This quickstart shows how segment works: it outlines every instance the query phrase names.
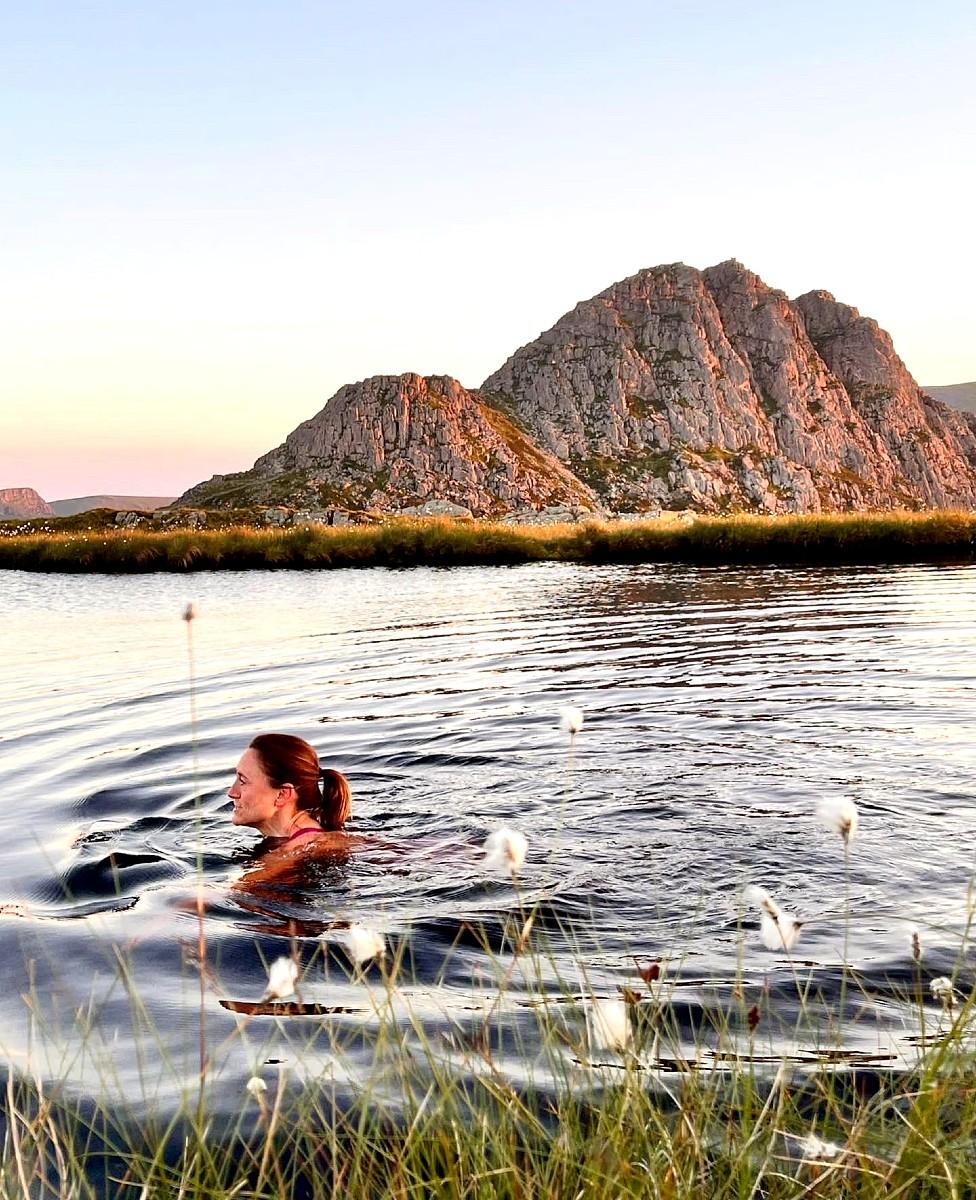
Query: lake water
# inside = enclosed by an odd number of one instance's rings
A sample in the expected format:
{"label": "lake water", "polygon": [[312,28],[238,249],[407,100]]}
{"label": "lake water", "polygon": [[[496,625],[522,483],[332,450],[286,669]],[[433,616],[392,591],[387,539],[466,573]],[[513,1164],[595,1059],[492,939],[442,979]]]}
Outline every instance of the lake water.
{"label": "lake water", "polygon": [[[750,1052],[804,1063],[832,1044],[857,1062],[898,1065],[910,1051],[920,1012],[905,993],[953,970],[966,922],[974,851],[973,754],[976,568],[710,569],[536,565],[519,568],[69,577],[0,573],[0,794],[4,797],[0,849],[0,1049],[15,1068],[122,1097],[131,1110],[173,1105],[197,1068],[201,1010],[215,1096],[232,1108],[254,1071],[323,1074],[352,1095],[376,1064],[382,997],[391,998],[402,1037],[460,1075],[472,1068],[463,1042],[492,1005],[497,972],[507,974],[508,992],[491,1016],[503,1028],[496,1063],[512,1080],[523,1080],[536,1048],[538,1008],[559,1010],[566,1062],[586,1068],[577,1040],[589,998],[642,990],[638,1014],[668,1010],[673,1032],[641,1051],[649,1076],[680,1053],[714,1065],[730,1046],[707,1028],[716,1013],[741,1029],[745,1006],[764,1010]],[[237,757],[254,733],[273,729],[304,735],[351,780],[361,849],[274,890],[247,886],[258,835],[231,827],[226,792]],[[304,965],[301,1001],[353,1012],[242,1018],[226,1005],[262,997],[266,962],[292,949]],[[793,957],[765,949],[740,895],[747,882],[760,882],[805,923]],[[380,928],[401,960],[397,987],[387,993],[377,967],[355,977],[333,923],[353,920]],[[531,849],[517,886],[482,869],[477,844],[500,823],[522,829]],[[821,798],[855,799],[862,819],[846,873],[841,841],[812,817]],[[533,941],[547,957],[513,960],[502,929],[538,905]],[[202,876],[210,903],[203,925],[208,975],[201,1003],[197,917],[186,909]],[[664,961],[658,995],[649,996],[632,958]],[[566,703],[586,713],[574,747],[557,722]],[[925,957],[912,962],[907,927],[918,925]],[[808,1015],[797,1032],[797,986],[808,989]],[[853,974],[840,1009],[844,939]],[[192,599],[200,614],[189,629],[180,613]]]}

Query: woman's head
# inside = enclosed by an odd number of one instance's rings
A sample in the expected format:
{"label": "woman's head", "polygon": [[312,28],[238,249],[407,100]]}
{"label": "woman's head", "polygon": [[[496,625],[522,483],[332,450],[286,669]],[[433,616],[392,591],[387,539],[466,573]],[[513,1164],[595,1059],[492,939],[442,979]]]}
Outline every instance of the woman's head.
{"label": "woman's head", "polygon": [[306,812],[327,830],[340,830],[349,818],[351,804],[349,784],[340,773],[332,770],[321,771],[317,754],[311,745],[299,737],[273,733],[259,735],[253,739],[238,765],[237,778],[229,793],[235,802],[234,823],[261,826],[273,820],[276,812]]}

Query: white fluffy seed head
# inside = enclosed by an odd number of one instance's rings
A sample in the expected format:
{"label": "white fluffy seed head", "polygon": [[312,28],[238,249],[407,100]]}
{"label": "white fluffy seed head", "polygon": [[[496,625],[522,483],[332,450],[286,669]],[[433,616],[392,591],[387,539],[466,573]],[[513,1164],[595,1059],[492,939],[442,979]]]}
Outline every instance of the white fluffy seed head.
{"label": "white fluffy seed head", "polygon": [[485,858],[484,865],[490,870],[503,871],[514,875],[522,866],[526,857],[528,846],[527,838],[519,831],[503,826],[491,833],[484,842]]}
{"label": "white fluffy seed head", "polygon": [[560,709],[559,716],[559,723],[562,731],[568,733],[572,737],[579,733],[582,727],[584,718],[582,710],[574,706],[565,706]]}
{"label": "white fluffy seed head", "polygon": [[245,1086],[248,1093],[256,1099],[259,1099],[263,1094],[267,1092],[267,1085],[263,1079],[257,1076],[252,1076],[247,1082]]}
{"label": "white fluffy seed head", "polygon": [[268,972],[268,984],[265,994],[266,999],[284,999],[294,994],[299,972],[298,967],[294,960],[288,957],[282,956],[273,961]]}
{"label": "white fluffy seed head", "polygon": [[815,808],[816,817],[825,828],[841,835],[845,847],[849,847],[855,837],[858,826],[858,810],[856,804],[848,798],[824,799]]}
{"label": "white fluffy seed head", "polygon": [[361,923],[357,923],[350,926],[345,935],[345,939],[350,955],[357,964],[361,965],[375,958],[383,957],[386,951],[386,945],[384,937],[375,930]]}
{"label": "white fluffy seed head", "polygon": [[632,1038],[632,1028],[627,1006],[623,1000],[613,999],[593,999],[587,1009],[586,1016],[587,1042],[591,1052],[602,1050],[620,1051],[626,1049]]}
{"label": "white fluffy seed head", "polygon": [[842,1153],[842,1148],[834,1143],[825,1141],[811,1133],[800,1140],[799,1145],[800,1154],[803,1159],[809,1161],[829,1161],[837,1158]]}
{"label": "white fluffy seed head", "polygon": [[930,989],[934,998],[939,1001],[946,1007],[951,1007],[955,994],[951,979],[942,975],[932,980],[930,984]]}
{"label": "white fluffy seed head", "polygon": [[760,935],[764,945],[771,950],[781,950],[790,951],[795,945],[799,938],[802,925],[793,914],[778,909],[776,914],[772,915],[764,911],[761,917]]}

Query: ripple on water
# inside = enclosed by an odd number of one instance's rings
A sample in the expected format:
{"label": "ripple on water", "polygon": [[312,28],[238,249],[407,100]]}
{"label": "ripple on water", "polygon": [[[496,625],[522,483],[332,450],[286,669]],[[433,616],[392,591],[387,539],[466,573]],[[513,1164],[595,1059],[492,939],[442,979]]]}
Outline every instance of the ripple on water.
{"label": "ripple on water", "polygon": [[[511,994],[532,1005],[541,994],[579,1006],[581,995],[641,986],[637,964],[664,958],[675,1028],[690,1041],[736,978],[775,997],[778,1048],[796,1040],[797,1002],[790,965],[759,945],[755,917],[739,910],[742,885],[759,881],[803,918],[804,969],[825,1013],[837,1002],[843,941],[873,1004],[848,1016],[844,1041],[864,1051],[912,1031],[910,994],[919,981],[903,928],[920,921],[932,973],[949,973],[964,923],[973,849],[971,726],[976,569],[917,567],[819,570],[535,565],[521,568],[57,578],[2,573],[0,780],[5,798],[0,935],[9,976],[0,1007],[12,1057],[24,1056],[30,1033],[22,992],[100,1004],[98,1018],[120,1057],[138,1051],[127,987],[138,987],[160,1043],[180,1060],[198,1012],[195,893],[202,880],[208,906],[204,923],[213,986],[206,1016],[218,1038],[236,1029],[232,1004],[259,1000],[267,962],[295,943],[306,967],[303,1001],[361,1010],[367,985],[353,977],[339,934],[350,919],[380,926],[417,981],[413,997],[433,1029],[448,1034],[483,1008],[533,905],[535,944],[548,948],[536,979],[511,971]],[[243,891],[230,886],[253,861],[254,836],[231,827],[224,791],[241,748],[262,728],[298,732],[352,780],[364,848],[318,867],[303,881]],[[524,828],[532,849],[517,887],[484,874],[476,845],[497,824]],[[855,798],[863,824],[847,877],[839,840],[814,824],[814,803],[830,795]],[[556,711],[566,702],[585,709],[585,726],[571,747],[557,728]],[[528,1009],[505,1009],[514,1046],[531,1039]],[[190,629],[178,617],[192,594],[201,615]],[[196,720],[191,729],[189,691],[191,644]],[[129,958],[125,986],[119,987],[119,947]],[[328,1019],[362,1023],[352,1011]]]}

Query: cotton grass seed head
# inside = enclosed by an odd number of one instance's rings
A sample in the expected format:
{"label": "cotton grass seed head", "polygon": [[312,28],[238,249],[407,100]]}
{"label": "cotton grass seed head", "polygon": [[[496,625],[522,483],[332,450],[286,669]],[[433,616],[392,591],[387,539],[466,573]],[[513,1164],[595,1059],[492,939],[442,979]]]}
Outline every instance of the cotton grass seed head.
{"label": "cotton grass seed head", "polygon": [[945,976],[941,976],[934,979],[930,982],[930,988],[932,996],[946,1008],[952,1007],[955,994],[951,979]]}
{"label": "cotton grass seed head", "polygon": [[845,848],[849,848],[856,834],[858,826],[858,810],[856,804],[848,798],[822,800],[816,807],[815,813],[818,820],[827,829],[841,835]]}
{"label": "cotton grass seed head", "polygon": [[247,1092],[256,1099],[260,1099],[267,1091],[267,1085],[263,1079],[257,1076],[252,1076],[247,1082],[245,1086]]}
{"label": "cotton grass seed head", "polygon": [[760,936],[763,943],[770,950],[791,950],[799,938],[802,924],[793,914],[782,910],[765,889],[757,885],[749,885],[744,889],[743,896],[745,903],[759,910],[760,916]]}
{"label": "cotton grass seed head", "polygon": [[782,910],[777,910],[775,917],[764,911],[761,916],[760,935],[763,943],[769,950],[792,950],[799,938],[802,926],[801,922],[792,914]]}
{"label": "cotton grass seed head", "polygon": [[627,1005],[623,1000],[613,999],[593,999],[586,1011],[587,1044],[591,1052],[600,1050],[621,1051],[627,1048],[632,1038],[632,1029]]}
{"label": "cotton grass seed head", "polygon": [[299,972],[298,967],[294,960],[288,957],[282,956],[273,961],[268,972],[268,984],[265,994],[265,999],[284,999],[294,994]]}
{"label": "cotton grass seed head", "polygon": [[489,870],[506,872],[513,875],[518,872],[525,860],[528,846],[527,838],[519,831],[506,827],[501,827],[487,837],[484,844],[485,856],[484,865]]}
{"label": "cotton grass seed head", "polygon": [[357,965],[362,965],[375,958],[382,958],[386,951],[386,945],[384,937],[375,930],[361,923],[357,923],[350,926],[345,935],[345,939],[350,955]]}
{"label": "cotton grass seed head", "polygon": [[562,731],[569,734],[571,738],[581,731],[583,723],[583,713],[580,708],[573,706],[565,706],[560,709],[559,716],[559,723]]}
{"label": "cotton grass seed head", "polygon": [[826,1141],[811,1133],[799,1140],[799,1149],[802,1160],[823,1162],[835,1160],[842,1152],[842,1148],[834,1143]]}

